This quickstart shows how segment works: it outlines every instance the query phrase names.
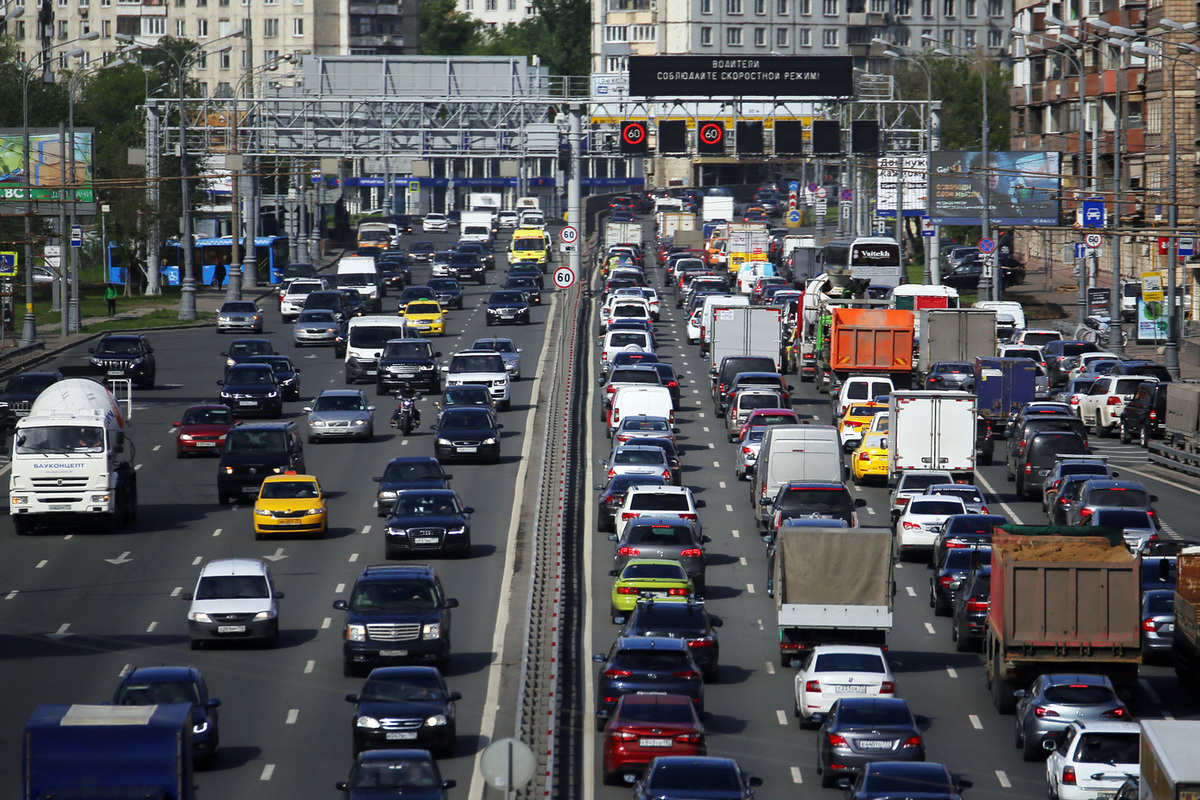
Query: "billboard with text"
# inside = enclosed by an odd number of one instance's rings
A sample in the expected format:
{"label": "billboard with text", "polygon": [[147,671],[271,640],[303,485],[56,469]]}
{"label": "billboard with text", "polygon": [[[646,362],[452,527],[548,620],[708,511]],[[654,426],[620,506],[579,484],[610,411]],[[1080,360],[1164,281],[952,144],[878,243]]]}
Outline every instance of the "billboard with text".
{"label": "billboard with text", "polygon": [[[57,129],[30,129],[29,138],[29,183],[34,201],[45,202],[72,199],[68,186],[73,189],[75,202],[90,203],[94,201],[93,142],[93,129],[76,128],[73,138],[74,160],[66,145],[73,139],[69,133],[65,141]],[[26,198],[24,171],[25,157],[23,132],[19,129],[0,129],[0,202],[24,202]]]}
{"label": "billboard with text", "polygon": [[1059,221],[1060,154],[1056,152],[991,152],[985,168],[980,151],[944,151],[932,153],[930,217],[936,225],[981,225],[985,198],[990,198],[990,220],[993,225],[1057,225]]}

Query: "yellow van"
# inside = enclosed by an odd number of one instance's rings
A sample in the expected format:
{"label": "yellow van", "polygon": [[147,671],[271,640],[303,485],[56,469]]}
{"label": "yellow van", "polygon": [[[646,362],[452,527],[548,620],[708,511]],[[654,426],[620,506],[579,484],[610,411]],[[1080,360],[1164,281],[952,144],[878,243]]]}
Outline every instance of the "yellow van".
{"label": "yellow van", "polygon": [[509,249],[509,264],[520,261],[542,265],[547,264],[551,242],[549,235],[543,230],[539,228],[516,228],[513,233]]}

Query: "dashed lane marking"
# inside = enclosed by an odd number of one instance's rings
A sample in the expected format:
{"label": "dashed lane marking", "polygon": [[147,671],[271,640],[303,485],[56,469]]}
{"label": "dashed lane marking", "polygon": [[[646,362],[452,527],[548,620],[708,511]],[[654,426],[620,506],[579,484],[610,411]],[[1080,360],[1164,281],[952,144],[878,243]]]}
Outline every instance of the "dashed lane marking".
{"label": "dashed lane marking", "polygon": [[35,567],[35,569],[41,569],[45,567],[48,563],[48,560],[42,560],[38,562],[38,563]]}
{"label": "dashed lane marking", "polygon": [[182,591],[182,587],[174,587],[170,594],[171,597],[175,597],[179,596]]}
{"label": "dashed lane marking", "polygon": [[731,529],[731,534],[733,538],[740,538],[740,534],[739,530],[735,529]]}
{"label": "dashed lane marking", "polygon": [[362,530],[361,534],[365,535],[370,533],[371,529],[371,525],[365,525]]}
{"label": "dashed lane marking", "polygon": [[352,553],[349,557],[349,562],[353,563],[357,561],[360,554],[356,553]]}
{"label": "dashed lane marking", "polygon": [[213,537],[218,537],[222,534],[222,529],[220,528],[216,528],[213,533]]}
{"label": "dashed lane marking", "polygon": [[996,770],[995,773],[999,783],[1002,788],[1011,788],[1011,783],[1005,772],[1002,770]]}
{"label": "dashed lane marking", "polygon": [[260,778],[261,781],[268,781],[272,778],[275,768],[275,764],[266,764],[263,768]]}
{"label": "dashed lane marking", "polygon": [[291,725],[296,723],[298,717],[299,709],[290,709],[287,714],[286,720],[285,724]]}
{"label": "dashed lane marking", "polygon": [[306,674],[312,673],[315,667],[315,660],[308,660],[303,671]]}
{"label": "dashed lane marking", "polygon": [[5,600],[10,600],[16,597],[18,593],[18,590],[12,590],[5,596]]}
{"label": "dashed lane marking", "polygon": [[788,725],[787,715],[784,710],[779,709],[778,708],[776,712],[778,723],[785,726]]}
{"label": "dashed lane marking", "polygon": [[335,594],[340,594],[344,593],[345,589],[345,583],[338,583],[335,589]]}
{"label": "dashed lane marking", "polygon": [[325,617],[322,622],[321,627],[323,629],[328,629],[331,625],[331,621],[332,621],[330,617]]}
{"label": "dashed lane marking", "polygon": [[772,661],[765,662],[766,666],[766,670],[767,674],[775,674],[775,667]]}
{"label": "dashed lane marking", "polygon": [[957,678],[958,676],[957,671],[952,667],[947,667],[946,669],[947,673],[950,678]]}
{"label": "dashed lane marking", "polygon": [[969,720],[974,728],[977,730],[982,730],[983,726],[981,721],[976,714],[969,715]]}
{"label": "dashed lane marking", "polygon": [[793,765],[790,769],[792,779],[795,784],[802,784],[802,774],[800,768]]}
{"label": "dashed lane marking", "polygon": [[924,623],[927,632],[932,635],[935,634],[935,630],[932,624],[928,622]]}
{"label": "dashed lane marking", "polygon": [[725,509],[728,513],[733,511],[733,509],[732,505],[728,504],[725,505]]}
{"label": "dashed lane marking", "polygon": [[192,566],[197,566],[201,564],[203,560],[203,556],[197,556],[193,559]]}
{"label": "dashed lane marking", "polygon": [[157,621],[152,621],[148,626],[146,632],[151,634],[156,629],[157,625]]}
{"label": "dashed lane marking", "polygon": [[754,594],[755,592],[754,585],[752,584],[748,584],[746,585],[747,593],[750,594]]}
{"label": "dashed lane marking", "polygon": [[748,566],[747,561],[745,557],[739,557],[739,562],[741,566]]}

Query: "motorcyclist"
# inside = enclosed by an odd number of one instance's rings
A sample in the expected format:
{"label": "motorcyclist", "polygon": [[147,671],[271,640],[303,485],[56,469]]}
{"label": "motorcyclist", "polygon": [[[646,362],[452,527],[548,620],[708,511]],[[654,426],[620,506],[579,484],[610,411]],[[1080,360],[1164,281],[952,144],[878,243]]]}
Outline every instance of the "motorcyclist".
{"label": "motorcyclist", "polygon": [[392,427],[397,427],[399,422],[400,415],[404,400],[409,400],[413,403],[411,409],[413,428],[419,427],[420,423],[420,412],[417,406],[416,401],[418,394],[417,390],[412,386],[410,382],[405,381],[400,387],[396,394],[399,401],[391,419],[391,423]]}

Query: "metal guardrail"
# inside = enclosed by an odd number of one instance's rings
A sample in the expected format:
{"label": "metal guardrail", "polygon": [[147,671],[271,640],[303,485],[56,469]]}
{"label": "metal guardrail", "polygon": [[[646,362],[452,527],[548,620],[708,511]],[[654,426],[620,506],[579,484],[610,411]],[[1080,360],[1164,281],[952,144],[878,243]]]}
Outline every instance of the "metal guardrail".
{"label": "metal guardrail", "polygon": [[1161,444],[1151,442],[1148,447],[1148,457],[1151,462],[1195,477],[1200,478],[1200,455],[1191,453]]}

